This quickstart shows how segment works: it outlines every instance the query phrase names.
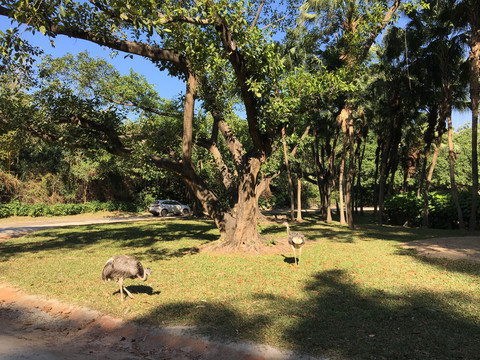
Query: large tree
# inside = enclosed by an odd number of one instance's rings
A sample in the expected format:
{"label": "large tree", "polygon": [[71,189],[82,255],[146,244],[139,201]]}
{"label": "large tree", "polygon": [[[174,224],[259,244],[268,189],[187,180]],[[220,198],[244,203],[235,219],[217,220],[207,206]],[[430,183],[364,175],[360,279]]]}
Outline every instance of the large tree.
{"label": "large tree", "polygon": [[[65,1],[46,1],[36,4],[25,1],[5,1],[0,7],[0,14],[27,25],[28,29],[54,38],[60,35],[86,40],[122,52],[147,58],[172,75],[182,78],[186,85],[184,103],[181,159],[151,153],[151,159],[154,164],[181,177],[215,222],[221,233],[222,245],[234,250],[255,251],[261,248],[262,240],[257,230],[257,186],[260,169],[270,154],[272,141],[279,135],[281,126],[264,112],[276,87],[275,82],[279,77],[281,69],[273,47],[259,27],[258,11],[254,4],[246,7],[244,2],[221,1],[153,2],[136,2],[91,0],[87,2]],[[199,174],[192,160],[194,137],[194,111],[196,97],[203,99],[203,107],[212,114],[211,135],[199,143],[209,150],[221,170],[225,180],[224,185],[231,198],[230,204],[220,202],[217,195]],[[113,119],[105,115],[88,117],[88,112],[69,113],[74,95],[56,101],[55,121],[70,125],[81,126],[102,135],[106,148],[114,154],[130,155],[131,149]],[[227,122],[228,104],[231,96],[239,98],[244,107],[248,129],[248,140],[242,144]],[[225,155],[219,151],[219,136],[223,137],[234,169],[225,168]],[[2,122],[10,121],[2,113]]]}

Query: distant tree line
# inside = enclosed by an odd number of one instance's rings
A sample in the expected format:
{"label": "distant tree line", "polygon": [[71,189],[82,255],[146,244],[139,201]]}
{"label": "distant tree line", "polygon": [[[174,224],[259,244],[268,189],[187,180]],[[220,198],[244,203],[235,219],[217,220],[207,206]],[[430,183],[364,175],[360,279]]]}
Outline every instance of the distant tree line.
{"label": "distant tree line", "polygon": [[[26,133],[42,142],[56,143],[65,152],[65,197],[81,201],[100,196],[119,197],[172,196],[191,199],[214,220],[223,241],[214,245],[235,251],[259,251],[265,242],[257,230],[259,205],[290,204],[290,218],[301,221],[302,201],[316,196],[326,222],[332,220],[332,204],[340,209],[340,221],[354,229],[354,211],[366,203],[374,206],[379,224],[385,220],[385,203],[389,196],[413,190],[423,201],[422,225],[429,226],[430,193],[435,187],[448,189],[456,211],[458,227],[476,228],[478,181],[478,115],[480,52],[479,8],[474,0],[410,1],[287,1],[281,6],[273,6],[263,1],[199,1],[176,3],[153,2],[133,7],[125,1],[42,1],[37,7],[24,0],[10,0],[0,4],[0,14],[21,24],[2,35],[2,87],[0,99],[0,123],[2,134],[11,144],[7,151],[7,166],[12,166],[11,159],[20,160],[19,152],[12,156]],[[21,39],[21,27],[55,41],[56,35],[84,39],[130,56],[141,56],[152,61],[159,69],[185,81],[185,93],[180,99],[162,100],[150,84],[135,72],[122,76],[104,60],[92,59],[86,54],[36,62],[40,52]],[[471,128],[454,133],[451,117],[452,109],[472,109]],[[469,220],[464,222],[458,189],[467,187],[471,194]],[[468,148],[470,170],[464,169],[462,150]],[[280,30],[286,36],[276,43],[269,37]],[[406,25],[394,25],[402,13]],[[161,181],[172,184],[173,193],[169,193]],[[186,185],[179,187],[171,175]],[[381,34],[382,42],[374,43]]]}

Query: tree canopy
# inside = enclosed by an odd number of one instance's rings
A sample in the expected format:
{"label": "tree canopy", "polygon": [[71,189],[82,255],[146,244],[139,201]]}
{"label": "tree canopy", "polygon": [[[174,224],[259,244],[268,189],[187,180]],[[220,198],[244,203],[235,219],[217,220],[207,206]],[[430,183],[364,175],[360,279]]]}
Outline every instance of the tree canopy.
{"label": "tree canopy", "polygon": [[[282,177],[285,157],[299,183],[307,181],[317,185],[322,210],[327,221],[331,219],[330,206],[334,197],[346,211],[346,222],[352,227],[356,194],[362,187],[365,151],[376,142],[375,154],[371,154],[375,198],[369,202],[378,207],[381,222],[384,197],[394,192],[398,168],[404,173],[403,191],[411,190],[410,179],[425,173],[415,170],[422,157],[426,168],[431,146],[441,147],[442,133],[452,108],[465,106],[468,74],[474,71],[462,65],[466,58],[465,45],[475,46],[472,29],[451,19],[452,9],[462,11],[469,2],[411,2],[391,1],[318,1],[268,3],[219,0],[177,2],[83,1],[43,1],[39,4],[9,0],[0,4],[0,14],[21,25],[2,34],[2,84],[0,118],[3,136],[13,147],[18,131],[74,149],[95,149],[130,159],[135,163],[166,170],[182,179],[189,193],[215,222],[221,233],[221,241],[215,245],[238,251],[260,251],[264,242],[257,229],[258,201],[274,180]],[[47,36],[54,42],[57,35],[81,39],[130,55],[138,55],[151,61],[157,68],[185,81],[185,93],[181,99],[162,100],[152,86],[132,69],[129,75],[122,75],[103,59],[91,59],[86,53],[55,59],[46,57],[34,73],[33,63],[40,52],[21,39],[20,26],[40,36]],[[402,9],[409,18],[408,26],[401,28],[394,26]],[[278,30],[285,31],[285,38],[275,42],[270,38]],[[79,169],[78,177],[88,181],[95,178]],[[374,43],[383,33],[383,42]]]}

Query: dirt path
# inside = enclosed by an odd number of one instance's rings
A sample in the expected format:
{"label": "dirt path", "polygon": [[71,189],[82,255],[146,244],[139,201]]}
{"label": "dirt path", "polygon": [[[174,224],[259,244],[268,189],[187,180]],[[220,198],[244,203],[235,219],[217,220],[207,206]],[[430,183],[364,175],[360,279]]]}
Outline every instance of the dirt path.
{"label": "dirt path", "polygon": [[403,244],[403,248],[416,250],[419,255],[434,258],[445,258],[455,260],[464,260],[466,261],[480,263],[480,236],[467,236],[465,237],[460,237],[438,238],[422,240],[417,240],[409,242]]}
{"label": "dirt path", "polygon": [[0,284],[0,360],[57,360],[61,359],[126,360],[149,359],[204,360],[242,360],[279,359],[314,360],[315,358],[278,349],[265,345],[250,343],[220,343],[209,339],[191,335],[188,328],[173,327],[167,328],[156,328],[127,323],[87,308],[63,304],[55,300],[26,294],[5,284]]}
{"label": "dirt path", "polygon": [[24,217],[17,217],[4,219],[0,219],[0,241],[10,238],[22,236],[32,232],[58,227],[74,226],[94,224],[100,224],[121,222],[142,221],[163,221],[171,218],[157,218],[148,213],[134,214],[108,213],[98,213],[94,214],[84,214],[67,216],[34,218]]}

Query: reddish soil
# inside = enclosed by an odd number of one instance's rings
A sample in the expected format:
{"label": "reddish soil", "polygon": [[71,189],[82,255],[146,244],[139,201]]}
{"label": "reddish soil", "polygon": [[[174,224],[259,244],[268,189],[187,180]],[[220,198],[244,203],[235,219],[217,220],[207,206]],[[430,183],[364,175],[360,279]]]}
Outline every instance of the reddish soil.
{"label": "reddish soil", "polygon": [[128,323],[87,308],[63,304],[55,300],[47,299],[40,296],[28,295],[6,284],[0,284],[0,359],[17,360],[44,360],[77,359],[110,360],[165,359],[186,360],[199,359],[226,360],[285,359],[314,360],[314,358],[278,349],[265,345],[250,343],[220,343],[213,340],[192,335],[187,328],[157,328]]}

